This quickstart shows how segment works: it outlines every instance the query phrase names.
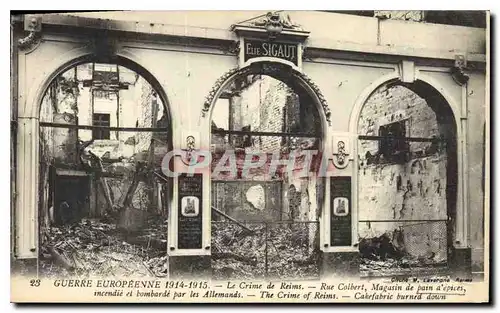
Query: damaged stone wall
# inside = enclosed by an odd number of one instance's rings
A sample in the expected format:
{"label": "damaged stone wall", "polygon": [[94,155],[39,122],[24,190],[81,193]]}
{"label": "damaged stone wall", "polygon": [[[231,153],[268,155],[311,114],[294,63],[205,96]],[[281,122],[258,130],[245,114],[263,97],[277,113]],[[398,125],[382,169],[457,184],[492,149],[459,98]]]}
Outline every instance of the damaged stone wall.
{"label": "damaged stone wall", "polygon": [[[168,150],[168,137],[167,132],[158,135],[163,141],[156,141],[152,151],[149,151],[153,135],[149,132],[111,131],[109,140],[105,139],[93,140],[92,130],[65,128],[41,127],[40,134],[41,149],[40,164],[40,209],[42,221],[48,220],[49,209],[52,205],[49,201],[49,197],[54,191],[49,189],[49,168],[71,169],[85,172],[92,177],[89,188],[90,214],[94,217],[102,215],[111,202],[115,205],[121,203],[130,186],[133,176],[139,179],[131,194],[130,207],[135,210],[149,210],[161,212],[166,211],[159,205],[168,201],[159,201],[152,203],[153,199],[159,199],[159,192],[155,189],[162,185],[151,175],[144,175],[143,170],[140,175],[134,175],[139,163],[148,165],[152,171],[161,166],[161,159]],[[112,127],[168,127],[168,118],[163,104],[150,84],[136,73],[122,67],[117,67],[120,74],[120,88],[119,92],[102,90],[92,86],[93,70],[92,64],[84,64],[73,68],[58,76],[50,86],[42,102],[40,117],[43,122],[78,125],[93,125],[93,113],[110,113]],[[96,168],[89,168],[91,153],[101,158],[101,168],[95,164]],[[87,145],[82,156],[87,161],[81,162],[78,149],[80,144]],[[100,186],[104,182],[108,187],[109,197]]]}
{"label": "damaged stone wall", "polygon": [[[260,91],[260,104],[258,110],[260,117],[260,123],[256,125],[252,125],[252,129],[256,131],[279,132],[283,132],[283,110],[287,103],[287,96],[293,93],[284,83],[268,76],[262,76],[262,78],[259,82],[261,90]],[[263,137],[259,139],[259,148],[263,151],[279,151],[281,143],[281,137]],[[251,115],[253,113],[247,112]]]}
{"label": "damaged stone wall", "polygon": [[[314,134],[320,132],[319,115],[309,97],[301,96],[284,82],[268,75],[255,75],[248,78],[248,83],[239,89],[232,85],[227,91],[232,95],[229,103],[231,107],[229,111],[230,119],[229,130],[239,130],[261,132],[297,132]],[[304,148],[312,148],[318,145],[317,138],[287,138],[276,136],[255,136],[251,138],[249,145],[243,144],[244,136],[232,136],[233,140],[229,140],[227,135],[212,134],[212,150],[217,151],[223,151],[228,148],[239,148],[243,147],[268,153],[278,152],[296,148],[300,146]],[[220,99],[216,105],[221,107],[228,104],[221,101],[227,99]],[[217,129],[221,127],[212,120],[212,127]]]}
{"label": "damaged stone wall", "polygon": [[[279,80],[266,75],[262,75],[257,79],[247,88],[241,92],[241,109],[242,125],[250,125],[252,131],[270,132],[301,131],[296,127],[290,127],[290,125],[300,125],[300,105],[298,95],[286,84]],[[253,143],[254,147],[262,151],[269,152],[279,151],[283,144],[283,139],[280,137],[263,137],[254,139]]]}
{"label": "damaged stone wall", "polygon": [[318,221],[319,201],[317,194],[319,191],[323,180],[313,176],[306,179],[304,178],[286,178],[283,183],[284,187],[283,199],[284,203],[283,220],[298,221]]}
{"label": "damaged stone wall", "polygon": [[[291,177],[286,173],[271,177],[266,170],[270,164],[266,164],[261,170],[250,171],[250,175],[237,182],[222,183],[224,175],[216,177],[218,181],[213,183],[213,205],[236,218],[272,221],[282,220],[291,221],[317,221],[319,213],[317,190],[323,182],[315,177],[303,178]],[[317,134],[319,130],[319,115],[308,97],[302,97],[284,82],[266,75],[256,75],[248,78],[247,82],[241,90],[230,90],[231,97],[230,122],[229,129],[242,130],[247,126],[250,131],[269,132],[295,132]],[[268,154],[268,160],[272,153],[282,152],[282,158],[286,158],[289,152],[298,152],[297,149],[313,149],[318,146],[319,140],[315,138],[298,138],[275,136],[253,136],[250,145],[243,148],[236,143],[232,148],[226,136],[212,134],[212,151],[222,155],[225,149],[241,149],[245,152],[237,153],[237,168],[243,163],[244,153],[257,151]],[[269,201],[278,201],[270,212],[254,209],[260,206],[252,202],[253,196],[257,199],[265,199],[265,207],[269,207]],[[270,184],[281,184],[279,189],[271,190],[274,194],[272,198],[268,198],[266,187]],[[295,167],[296,172],[301,171],[303,165],[296,162]],[[250,192],[250,198],[235,195],[246,194],[247,188]],[[258,184],[249,189],[247,184]],[[217,105],[227,105],[227,103],[218,102]],[[311,228],[313,234],[317,229]],[[212,127],[220,127],[213,123]],[[312,233],[310,238],[316,238]],[[231,208],[240,208],[235,211]]]}
{"label": "damaged stone wall", "polygon": [[[157,103],[153,104],[153,101],[157,101],[156,97],[155,92],[151,86],[144,81],[140,83],[136,91],[139,92],[139,102],[140,112],[137,112],[135,116],[136,118],[136,123],[137,127],[143,128],[147,128],[154,127],[159,116],[158,113],[158,109],[152,107],[157,105]],[[152,133],[148,132],[144,132],[140,133],[134,133],[135,141],[135,147],[134,152],[148,151],[151,143]],[[140,80],[144,80],[141,77]]]}
{"label": "damaged stone wall", "polygon": [[[168,126],[164,114],[165,110],[162,102],[156,95],[151,85],[143,78],[135,72],[118,65],[118,69],[121,85],[127,85],[126,89],[121,89],[117,92],[113,91],[102,91],[83,83],[92,81],[92,63],[76,66],[79,91],[77,99],[78,107],[78,125],[92,125],[92,113],[103,113],[110,114],[111,127],[152,127],[152,102],[157,100],[157,119],[163,119],[161,125]],[[111,131],[109,140],[99,140],[87,147],[99,156],[112,159],[131,158],[134,154],[148,150],[151,139],[151,133],[140,133]],[[92,130],[78,130],[78,138],[83,141],[90,141],[92,137]],[[62,75],[67,75],[67,72]]]}
{"label": "damaged stone wall", "polygon": [[[286,111],[287,119],[292,124],[292,120],[299,121],[300,117],[300,107],[297,94],[283,82],[266,75],[256,75],[249,80],[252,81],[241,90],[232,90],[236,91],[231,99],[231,123],[228,129],[235,130],[245,130],[265,132],[281,132],[286,131],[285,111]],[[283,142],[281,137],[253,137],[251,141],[252,149],[256,149],[267,152],[280,151]],[[212,142],[217,145],[216,150],[224,148],[227,137],[224,140],[223,136],[212,134]],[[233,142],[237,146],[242,146],[240,139]],[[221,125],[213,125],[218,128]],[[219,102],[218,105],[224,105]]]}
{"label": "damaged stone wall", "polygon": [[[54,206],[53,191],[50,187],[54,188],[50,183],[52,166],[57,163],[61,168],[70,169],[75,169],[78,167],[77,158],[77,130],[70,128],[55,128],[41,127],[39,141],[40,141],[39,162],[39,209],[40,231],[43,235],[54,220]],[[49,87],[44,98],[42,100],[40,111],[40,121],[61,124],[75,125],[77,122],[77,102],[79,94],[79,90],[76,81],[76,69],[72,69],[57,77]],[[44,236],[41,236],[42,243],[45,239]]]}
{"label": "damaged stone wall", "polygon": [[[359,213],[359,223],[359,238],[369,241],[381,236],[386,236],[396,248],[413,258],[425,260],[429,263],[437,263],[447,261],[447,230],[445,221],[426,222],[426,220],[447,219],[447,153],[443,145],[426,142],[409,142],[406,153],[406,159],[395,162],[384,157],[379,149],[379,141],[359,140],[358,145],[359,171],[358,177]],[[400,122],[405,126],[406,137],[421,137],[430,138],[440,136],[436,115],[426,102],[412,91],[402,86],[394,86],[380,88],[369,98],[362,111],[358,125],[358,135],[378,135],[380,127],[391,123]],[[404,220],[414,220],[411,222],[401,222]]]}
{"label": "damaged stone wall", "polygon": [[[78,103],[80,91],[76,82],[76,67],[57,77],[48,89],[46,95],[42,101],[40,116],[41,122],[50,122],[60,124],[77,125]],[[77,141],[78,131],[73,128],[48,128],[42,127],[40,139],[42,143],[42,150],[45,154],[44,159],[49,162],[57,162],[69,168],[75,168],[77,160]]]}
{"label": "damaged stone wall", "polygon": [[[39,172],[40,175],[39,180],[39,210],[40,232],[43,234],[47,232],[51,223],[49,208],[53,205],[52,200],[50,197],[51,190],[49,188],[49,177],[50,165],[52,164],[54,157],[54,146],[52,141],[54,128],[46,128],[42,127],[40,130],[40,144],[39,159],[40,163]],[[44,97],[42,101],[40,116],[42,121],[53,122],[53,111],[54,106],[52,105],[53,97],[55,90],[55,86],[51,86],[47,92],[49,96]],[[45,236],[41,236],[41,242],[45,241]]]}
{"label": "damaged stone wall", "polygon": [[248,181],[244,182],[217,182],[212,184],[213,191],[212,192],[214,204],[219,210],[240,221],[275,221],[280,220],[282,211],[281,186],[280,182],[253,182]]}

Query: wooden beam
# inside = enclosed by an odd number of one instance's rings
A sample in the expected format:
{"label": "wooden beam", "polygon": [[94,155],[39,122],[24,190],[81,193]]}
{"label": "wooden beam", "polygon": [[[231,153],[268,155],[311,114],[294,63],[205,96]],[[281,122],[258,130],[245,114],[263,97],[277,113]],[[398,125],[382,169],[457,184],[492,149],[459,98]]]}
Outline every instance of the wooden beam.
{"label": "wooden beam", "polygon": [[87,171],[76,170],[66,169],[62,169],[56,168],[56,174],[62,176],[90,176],[90,173],[86,172]]}
{"label": "wooden beam", "polygon": [[86,125],[64,124],[59,123],[39,122],[40,127],[66,128],[78,129],[95,130],[93,129],[100,130],[120,131],[141,132],[153,132],[166,133],[170,131],[166,128],[147,128],[125,127],[120,127],[100,126]]}
{"label": "wooden beam", "polygon": [[373,136],[359,135],[358,138],[360,140],[370,140],[374,141],[389,140],[401,141],[412,142],[446,142],[446,140],[444,139],[438,138],[434,138],[412,137],[405,137],[383,136]]}
{"label": "wooden beam", "polygon": [[280,137],[295,137],[316,138],[320,138],[322,137],[318,134],[297,133],[275,132],[270,132],[248,131],[244,131],[228,130],[219,129],[215,130],[211,130],[213,134],[230,134],[235,135],[254,136],[258,136],[267,137],[271,136]]}
{"label": "wooden beam", "polygon": [[254,233],[254,231],[245,226],[243,223],[231,217],[223,212],[219,210],[213,206],[212,205],[211,209],[218,214],[223,216],[224,217],[237,224],[241,227],[250,232]]}

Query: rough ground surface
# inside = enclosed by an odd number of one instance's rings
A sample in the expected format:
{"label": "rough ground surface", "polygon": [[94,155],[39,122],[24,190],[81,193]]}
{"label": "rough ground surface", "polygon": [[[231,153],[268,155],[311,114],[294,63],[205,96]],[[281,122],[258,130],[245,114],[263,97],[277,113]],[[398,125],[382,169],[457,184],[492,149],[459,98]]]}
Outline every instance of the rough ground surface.
{"label": "rough ground surface", "polygon": [[406,251],[404,243],[397,244],[387,233],[378,237],[368,238],[362,238],[359,243],[360,255],[360,275],[366,277],[409,275],[441,275],[447,271],[447,262],[435,262],[432,258],[414,257]]}
{"label": "rough ground surface", "polygon": [[168,277],[168,257],[166,253],[166,222],[160,218],[150,220],[149,227],[137,233],[127,233],[117,229],[114,223],[108,223],[97,220],[84,219],[80,223],[59,227],[52,227],[44,237],[45,241],[42,245],[39,263],[39,271],[41,275],[52,277],[70,276],[89,277]]}
{"label": "rough ground surface", "polygon": [[[38,267],[39,275],[49,277],[168,277],[167,234],[167,221],[158,217],[152,217],[145,228],[135,233],[125,232],[116,228],[116,223],[112,221],[85,219],[76,224],[51,228],[44,237]],[[224,222],[213,222],[212,227],[212,270],[214,279],[256,279],[260,278],[299,279],[313,279],[319,277],[320,260],[318,251],[314,249],[316,232],[315,224],[307,224],[267,223],[249,223],[245,224],[248,229],[234,223]],[[419,258],[414,258],[404,251],[404,247],[394,243],[388,234],[377,237],[360,239],[360,273],[362,277],[374,277],[402,275],[446,275],[447,264]],[[19,264],[16,271],[22,274],[37,266]]]}
{"label": "rough ground surface", "polygon": [[254,223],[247,225],[251,231],[245,230],[241,226],[230,223],[212,223],[212,243],[213,247],[212,260],[213,275],[215,279],[246,279],[270,277],[275,278],[286,278],[303,279],[315,278],[319,277],[319,254],[314,249],[315,224],[268,224],[268,228],[264,223]]}

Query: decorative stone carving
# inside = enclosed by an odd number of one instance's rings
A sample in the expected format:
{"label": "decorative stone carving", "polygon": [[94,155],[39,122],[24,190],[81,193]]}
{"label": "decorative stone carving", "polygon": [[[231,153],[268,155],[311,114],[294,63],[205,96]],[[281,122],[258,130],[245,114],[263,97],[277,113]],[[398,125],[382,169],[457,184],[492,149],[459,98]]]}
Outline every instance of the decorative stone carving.
{"label": "decorative stone carving", "polygon": [[469,79],[469,76],[465,74],[464,69],[467,65],[466,57],[463,55],[456,55],[455,58],[455,62],[454,67],[451,68],[451,75],[455,82],[461,86],[467,83]]}
{"label": "decorative stone carving", "polygon": [[24,38],[18,39],[18,48],[23,51],[32,51],[36,49],[41,42],[41,19],[38,17],[30,16],[26,16],[24,22],[24,30],[29,32],[28,36]]}
{"label": "decorative stone carving", "polygon": [[239,41],[234,41],[229,44],[228,45],[224,44],[220,46],[220,50],[225,54],[236,55],[238,55],[240,50],[240,45]]}
{"label": "decorative stone carving", "polygon": [[420,22],[424,21],[425,16],[424,11],[412,10],[403,11],[401,10],[380,10],[378,11],[374,11],[374,15],[376,18],[383,19],[387,19],[400,20]]}
{"label": "decorative stone carving", "polygon": [[337,144],[337,153],[336,155],[337,159],[337,163],[341,165],[345,164],[347,154],[345,150],[345,142],[343,141],[339,141]]}
{"label": "decorative stone carving", "polygon": [[196,140],[194,136],[192,135],[188,135],[186,138],[185,149],[182,149],[186,152],[185,153],[182,157],[182,162],[186,165],[190,165],[192,162],[192,155],[196,145]]}
{"label": "decorative stone carving", "polygon": [[193,131],[184,130],[182,133],[182,137],[184,140],[180,148],[182,152],[180,154],[182,162],[186,165],[191,165],[199,163],[199,156],[197,152],[200,148],[198,140],[200,136],[199,132]]}
{"label": "decorative stone carving", "polygon": [[347,167],[348,163],[348,157],[350,154],[350,146],[349,137],[345,136],[334,136],[333,143],[333,147],[334,153],[332,154],[336,157],[333,160],[334,166],[340,169]]}
{"label": "decorative stone carving", "polygon": [[232,25],[231,30],[236,32],[240,36],[256,38],[268,37],[269,40],[273,40],[278,37],[288,39],[292,41],[298,41],[302,42],[309,36],[309,32],[305,31],[301,26],[293,22],[292,21],[289,15],[282,11],[272,11],[274,12],[269,12],[265,15],[258,16]]}
{"label": "decorative stone carving", "polygon": [[303,30],[299,25],[292,22],[289,15],[287,13],[286,15],[281,12],[269,12],[263,17],[250,22],[253,26],[265,27],[270,34],[274,33],[276,34],[280,33],[283,29],[298,30]]}
{"label": "decorative stone carving", "polygon": [[323,110],[323,113],[327,121],[329,126],[331,126],[331,113],[327,101],[317,85],[305,74],[283,64],[263,62],[261,63],[255,63],[250,66],[241,69],[237,68],[234,68],[223,74],[215,83],[204,102],[201,114],[204,119],[210,110],[210,108],[215,99],[215,97],[219,91],[231,76],[235,75],[243,77],[250,74],[265,74],[271,76],[278,77],[284,74],[288,77],[294,76],[304,81],[312,90],[317,97]]}
{"label": "decorative stone carving", "polygon": [[239,41],[233,41],[229,46],[227,50],[229,54],[234,54],[238,55],[240,50],[240,45]]}
{"label": "decorative stone carving", "polygon": [[312,53],[311,55],[310,49],[306,49],[308,48],[304,46],[302,48],[302,59],[305,60],[309,61],[313,60]]}
{"label": "decorative stone carving", "polygon": [[234,68],[226,72],[221,76],[217,80],[209,93],[205,99],[202,110],[202,117],[206,117],[206,115],[209,111],[213,101],[214,101],[215,96],[224,83],[233,75],[237,72],[238,72],[239,68]]}
{"label": "decorative stone carving", "polygon": [[34,32],[30,32],[28,36],[24,38],[19,39],[18,42],[18,48],[23,51],[32,51],[36,49],[39,45],[41,42],[41,35],[38,33]]}

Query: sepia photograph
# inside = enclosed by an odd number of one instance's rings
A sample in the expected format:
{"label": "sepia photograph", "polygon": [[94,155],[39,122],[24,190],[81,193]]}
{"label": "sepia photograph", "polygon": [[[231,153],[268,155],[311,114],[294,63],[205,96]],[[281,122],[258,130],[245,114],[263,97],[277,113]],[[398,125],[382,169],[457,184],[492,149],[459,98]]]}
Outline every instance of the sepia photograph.
{"label": "sepia photograph", "polygon": [[10,19],[10,174],[11,302],[218,303],[488,303],[490,299],[490,44],[490,11],[367,10],[363,11],[293,10],[91,11],[44,13],[11,13]]}

